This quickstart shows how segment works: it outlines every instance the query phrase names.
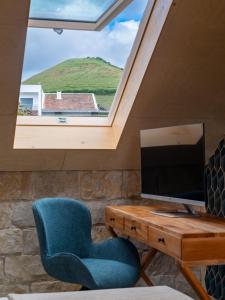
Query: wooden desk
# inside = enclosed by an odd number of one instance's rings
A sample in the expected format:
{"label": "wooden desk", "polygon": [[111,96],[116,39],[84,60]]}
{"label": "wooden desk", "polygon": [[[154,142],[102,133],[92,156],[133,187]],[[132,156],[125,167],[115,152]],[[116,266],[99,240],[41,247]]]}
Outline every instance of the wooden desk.
{"label": "wooden desk", "polygon": [[153,206],[108,206],[105,210],[105,222],[113,235],[117,235],[114,230],[118,230],[121,234],[129,236],[138,240],[152,247],[142,263],[142,270],[141,275],[148,285],[152,285],[151,281],[146,274],[145,271],[155,254],[159,251],[168,255],[174,257],[185,277],[200,297],[202,299],[210,299],[207,293],[193,273],[190,267],[196,265],[204,265],[225,264],[225,221],[204,215],[197,217],[185,217],[173,218],[157,215],[153,213],[156,208]]}

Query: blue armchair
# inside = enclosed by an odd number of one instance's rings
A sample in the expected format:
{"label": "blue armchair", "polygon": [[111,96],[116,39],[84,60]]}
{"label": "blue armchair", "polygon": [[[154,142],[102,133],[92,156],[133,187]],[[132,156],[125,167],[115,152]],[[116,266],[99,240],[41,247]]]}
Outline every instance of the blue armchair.
{"label": "blue armchair", "polygon": [[39,240],[42,263],[47,273],[51,276],[61,281],[80,284],[86,289],[101,289],[131,287],[135,284],[140,275],[140,262],[138,252],[132,243],[127,240],[120,238],[113,238],[99,244],[93,244],[91,237],[91,227],[92,225],[90,212],[84,204],[76,200],[59,198],[46,198],[35,201],[33,205],[33,211]]}

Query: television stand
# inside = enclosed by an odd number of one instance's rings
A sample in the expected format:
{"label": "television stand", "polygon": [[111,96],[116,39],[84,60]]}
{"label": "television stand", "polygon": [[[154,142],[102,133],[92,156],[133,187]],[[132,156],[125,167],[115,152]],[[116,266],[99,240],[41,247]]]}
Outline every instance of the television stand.
{"label": "television stand", "polygon": [[177,211],[161,210],[157,210],[150,212],[156,215],[163,216],[165,217],[176,218],[191,217],[198,216],[198,215],[189,205],[185,204],[182,205],[185,207],[186,211],[176,210]]}

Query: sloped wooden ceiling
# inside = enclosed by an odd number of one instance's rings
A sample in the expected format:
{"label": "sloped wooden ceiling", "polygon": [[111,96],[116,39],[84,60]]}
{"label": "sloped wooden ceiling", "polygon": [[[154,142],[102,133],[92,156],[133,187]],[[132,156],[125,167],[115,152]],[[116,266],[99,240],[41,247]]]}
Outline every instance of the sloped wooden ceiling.
{"label": "sloped wooden ceiling", "polygon": [[79,170],[136,169],[140,168],[139,133],[140,129],[191,123],[206,122],[206,134],[207,156],[212,152],[218,141],[225,131],[225,0],[176,0],[173,4],[141,86],[127,123],[117,150],[13,150],[13,144],[16,121],[16,117],[27,24],[29,0],[2,0],[0,12],[0,145],[0,170],[15,171],[42,170]]}

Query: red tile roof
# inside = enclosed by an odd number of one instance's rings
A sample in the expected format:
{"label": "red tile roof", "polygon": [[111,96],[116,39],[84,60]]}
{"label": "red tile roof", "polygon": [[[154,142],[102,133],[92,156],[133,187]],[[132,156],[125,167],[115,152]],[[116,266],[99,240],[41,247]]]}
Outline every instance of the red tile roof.
{"label": "red tile roof", "polygon": [[43,110],[51,112],[55,112],[59,111],[61,112],[65,111],[82,112],[92,112],[98,111],[93,94],[89,94],[85,93],[81,94],[72,94],[62,93],[61,95],[62,99],[57,99],[57,95],[56,93],[52,94],[45,94],[45,97]]}

